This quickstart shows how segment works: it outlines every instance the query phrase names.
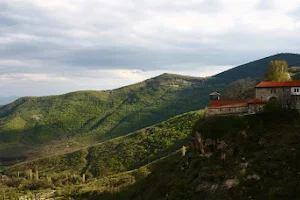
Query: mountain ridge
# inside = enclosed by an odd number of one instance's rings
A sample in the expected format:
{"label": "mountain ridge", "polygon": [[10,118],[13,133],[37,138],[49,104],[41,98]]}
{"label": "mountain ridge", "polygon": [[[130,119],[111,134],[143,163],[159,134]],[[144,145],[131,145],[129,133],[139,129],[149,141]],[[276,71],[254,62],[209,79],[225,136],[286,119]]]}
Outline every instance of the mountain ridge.
{"label": "mountain ridge", "polygon": [[[295,66],[299,66],[300,64],[300,54],[292,53],[280,53],[259,59],[254,61],[248,62],[244,64],[238,66],[225,71],[217,74],[212,77],[218,78],[225,79],[223,80],[230,79],[241,79],[251,77],[251,78],[258,77],[263,77],[264,73],[267,68],[270,61],[273,60],[286,60],[288,63],[290,67]],[[250,67],[251,69],[252,70],[248,71],[245,70],[249,70]]]}
{"label": "mountain ridge", "polygon": [[[225,87],[230,83],[240,78],[262,78],[263,72],[267,65],[270,59],[286,59],[289,64],[300,65],[300,54],[278,54],[247,63],[210,77],[199,77],[187,76],[165,73],[141,82],[111,90],[96,91],[92,90],[75,91],[61,95],[55,95],[40,97],[23,97],[10,104],[0,107],[0,160],[10,160],[14,163],[17,158],[24,157],[25,160],[52,154],[51,149],[57,149],[58,152],[69,152],[76,149],[130,133],[145,127],[164,121],[171,117],[187,112],[204,108],[209,102],[209,93],[216,91],[222,92]],[[256,72],[257,68],[261,69]]]}

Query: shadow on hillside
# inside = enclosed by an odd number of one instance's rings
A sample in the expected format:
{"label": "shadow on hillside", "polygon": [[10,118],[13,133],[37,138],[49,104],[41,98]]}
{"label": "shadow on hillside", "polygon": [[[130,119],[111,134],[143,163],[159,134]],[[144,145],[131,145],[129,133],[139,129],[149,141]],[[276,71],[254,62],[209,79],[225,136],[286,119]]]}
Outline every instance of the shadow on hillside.
{"label": "shadow on hillside", "polygon": [[71,138],[75,135],[72,133],[50,131],[49,129],[52,125],[48,125],[44,126],[40,126],[24,130],[13,130],[2,132],[0,132],[0,164],[5,165],[13,165],[22,162],[46,156],[67,153],[74,151],[86,146],[83,142],[76,141]]}

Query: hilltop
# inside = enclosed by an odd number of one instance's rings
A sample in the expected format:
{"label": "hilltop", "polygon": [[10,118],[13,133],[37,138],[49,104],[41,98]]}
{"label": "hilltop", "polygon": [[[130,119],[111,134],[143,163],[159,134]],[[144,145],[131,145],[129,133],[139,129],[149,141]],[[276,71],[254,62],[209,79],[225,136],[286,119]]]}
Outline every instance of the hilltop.
{"label": "hilltop", "polygon": [[[10,104],[0,107],[0,161],[7,164],[22,161],[29,160],[44,156],[69,152],[133,132],[145,127],[161,122],[179,114],[204,108],[209,103],[209,98],[208,94],[213,91],[222,91],[230,83],[239,79],[248,77],[257,79],[261,78],[270,60],[277,59],[284,59],[288,62],[290,66],[300,66],[300,55],[296,54],[279,54],[242,65],[208,78],[202,78],[185,76],[170,74],[164,74],[139,83],[113,90],[101,91],[79,91],[57,96],[37,97],[23,97]],[[299,77],[298,68],[293,68],[293,74]]]}
{"label": "hilltop", "polygon": [[279,53],[281,54],[276,54],[271,56],[247,63],[233,68],[226,71],[220,73],[214,76],[215,78],[224,80],[225,81],[229,81],[247,78],[262,78],[267,68],[270,61],[273,60],[286,60],[289,65],[289,67],[298,66],[300,66],[300,54],[284,53]]}
{"label": "hilltop", "polygon": [[139,83],[114,90],[104,91],[80,91],[57,96],[39,97],[27,97],[21,98],[14,102],[0,108],[0,160],[5,161],[25,160],[42,156],[73,151],[79,148],[87,146],[136,131],[142,128],[164,121],[171,117],[190,111],[202,108],[206,105],[211,87],[207,87],[206,82],[210,79],[197,78],[166,74]]}
{"label": "hilltop", "polygon": [[20,97],[15,96],[12,96],[8,97],[0,97],[0,107],[4,105],[12,102],[18,99]]}

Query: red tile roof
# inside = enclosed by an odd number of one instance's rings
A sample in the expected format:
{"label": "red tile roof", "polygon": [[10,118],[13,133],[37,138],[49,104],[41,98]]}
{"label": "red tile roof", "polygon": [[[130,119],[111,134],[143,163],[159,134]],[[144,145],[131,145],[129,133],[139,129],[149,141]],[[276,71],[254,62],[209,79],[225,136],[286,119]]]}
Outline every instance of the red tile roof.
{"label": "red tile roof", "polygon": [[248,104],[257,103],[266,103],[269,101],[265,100],[264,100],[256,98],[257,99],[253,99],[247,102]]}
{"label": "red tile roof", "polygon": [[221,94],[217,92],[213,92],[209,95],[219,95]]}
{"label": "red tile roof", "polygon": [[247,101],[243,100],[211,100],[209,106],[208,104],[208,108],[228,108],[233,107],[231,108],[236,107],[246,107],[248,106]]}
{"label": "red tile roof", "polygon": [[295,80],[297,81],[293,81],[279,82],[270,82],[266,81],[259,83],[256,87],[256,88],[271,87],[297,87],[299,86],[300,88],[300,80]]}

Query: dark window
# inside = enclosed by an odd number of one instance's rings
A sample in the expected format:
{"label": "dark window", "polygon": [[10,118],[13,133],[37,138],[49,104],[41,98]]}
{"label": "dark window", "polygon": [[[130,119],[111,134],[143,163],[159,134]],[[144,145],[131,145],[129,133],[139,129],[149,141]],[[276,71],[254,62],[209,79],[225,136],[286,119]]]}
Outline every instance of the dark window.
{"label": "dark window", "polygon": [[297,92],[297,89],[294,89],[294,92]]}
{"label": "dark window", "polygon": [[299,92],[299,88],[297,88],[297,92]]}

